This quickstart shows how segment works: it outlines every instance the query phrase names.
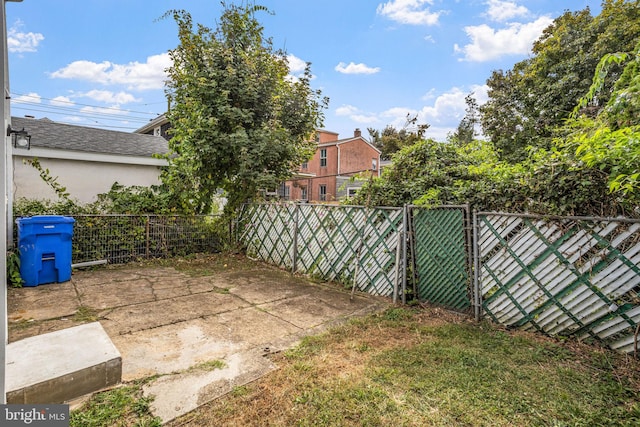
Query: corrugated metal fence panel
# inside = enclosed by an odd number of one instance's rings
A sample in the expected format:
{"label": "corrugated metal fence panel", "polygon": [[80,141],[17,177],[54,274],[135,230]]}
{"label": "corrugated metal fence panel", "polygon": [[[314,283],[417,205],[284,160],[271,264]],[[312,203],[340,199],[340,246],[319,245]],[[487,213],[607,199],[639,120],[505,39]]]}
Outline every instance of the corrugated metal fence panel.
{"label": "corrugated metal fence panel", "polygon": [[464,208],[423,209],[412,207],[415,242],[415,259],[418,278],[417,289],[419,299],[463,311],[470,309],[470,279],[468,267],[468,249],[465,226],[466,212]]}
{"label": "corrugated metal fence panel", "polygon": [[247,247],[248,253],[270,263],[285,267],[293,267],[295,257],[295,271],[325,280],[351,285],[357,272],[356,282],[358,290],[376,295],[391,296],[393,292],[396,266],[395,261],[403,218],[402,209],[370,208],[355,206],[342,206],[299,204],[277,205],[246,205],[241,222],[241,240]]}
{"label": "corrugated metal fence panel", "polygon": [[627,220],[576,218],[547,219],[526,215],[480,214],[478,236],[482,308],[494,321],[511,326],[532,329],[551,335],[562,335],[601,341],[613,348],[625,352],[633,352],[633,336],[640,317],[640,222]]}
{"label": "corrugated metal fence panel", "polygon": [[265,204],[263,205],[246,205],[242,213],[240,224],[240,239],[246,246],[248,255],[269,263],[285,268],[292,268],[293,260],[295,206],[289,205]]}

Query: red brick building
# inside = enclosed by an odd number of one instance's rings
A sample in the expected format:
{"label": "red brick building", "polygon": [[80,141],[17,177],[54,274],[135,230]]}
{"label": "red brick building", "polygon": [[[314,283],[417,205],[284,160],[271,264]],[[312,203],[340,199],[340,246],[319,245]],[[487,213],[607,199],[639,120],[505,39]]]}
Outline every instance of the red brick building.
{"label": "red brick building", "polygon": [[370,175],[379,176],[380,164],[380,151],[363,138],[359,129],[356,129],[352,138],[338,139],[339,134],[324,130],[319,130],[316,137],[317,147],[315,154],[309,161],[301,165],[298,178],[285,182],[281,192],[284,198],[290,200],[299,200],[313,202],[334,202],[353,195],[362,185]]}

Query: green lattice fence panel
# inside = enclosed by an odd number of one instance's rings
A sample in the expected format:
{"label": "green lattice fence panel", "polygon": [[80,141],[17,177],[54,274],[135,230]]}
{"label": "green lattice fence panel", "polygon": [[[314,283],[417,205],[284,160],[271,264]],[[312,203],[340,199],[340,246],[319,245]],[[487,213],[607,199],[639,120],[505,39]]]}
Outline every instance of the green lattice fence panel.
{"label": "green lattice fence panel", "polygon": [[272,205],[246,205],[240,223],[240,239],[247,247],[247,253],[262,260],[328,281],[337,281],[351,286],[355,280],[357,289],[370,294],[388,296],[392,295],[396,278],[396,257],[403,218],[402,208],[373,208],[302,204]]}
{"label": "green lattice fence panel", "polygon": [[462,207],[427,209],[412,207],[413,223],[415,242],[415,258],[416,270],[418,278],[417,285],[418,299],[440,305],[466,312],[470,307],[470,285],[468,248],[466,226],[466,208]]}
{"label": "green lattice fence panel", "polygon": [[633,352],[635,330],[640,320],[640,221],[617,219],[567,218],[549,219],[525,215],[481,214],[478,218],[479,281],[483,311],[495,321],[506,325],[539,331],[551,335],[575,336],[580,339],[596,340],[623,352]]}
{"label": "green lattice fence panel", "polygon": [[245,205],[239,223],[239,240],[245,244],[248,255],[269,263],[285,268],[293,268],[294,246],[295,206],[287,204],[280,205],[276,204]]}
{"label": "green lattice fence panel", "polygon": [[392,296],[396,270],[396,256],[403,217],[402,209],[333,206],[329,205],[300,205],[297,270],[326,280],[352,284],[355,277],[357,289],[375,295]]}

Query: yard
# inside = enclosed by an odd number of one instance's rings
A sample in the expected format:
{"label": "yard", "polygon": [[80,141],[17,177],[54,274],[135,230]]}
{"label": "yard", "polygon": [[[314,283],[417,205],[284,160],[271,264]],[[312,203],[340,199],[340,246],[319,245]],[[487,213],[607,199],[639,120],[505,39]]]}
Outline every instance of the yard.
{"label": "yard", "polygon": [[[571,340],[554,339],[531,333],[507,330],[489,323],[478,324],[464,316],[435,307],[391,308],[384,312],[353,320],[324,334],[306,338],[296,348],[268,356],[280,368],[250,384],[234,388],[231,393],[171,422],[168,426],[307,425],[472,425],[510,426],[551,425],[591,426],[598,425],[638,425],[640,421],[640,363],[631,357]],[[83,411],[74,413],[72,425],[154,425],[146,410],[149,402],[140,396],[140,381],[126,387],[99,395]]]}
{"label": "yard", "polygon": [[505,330],[486,323],[478,325],[466,318],[440,309],[418,310],[395,308],[381,314],[358,320],[323,335],[307,339],[299,347],[275,357],[281,368],[260,380],[175,421],[171,426],[240,425],[478,425],[505,426],[554,425],[634,425],[640,424],[640,363],[630,357],[571,341],[559,341],[527,333]]}

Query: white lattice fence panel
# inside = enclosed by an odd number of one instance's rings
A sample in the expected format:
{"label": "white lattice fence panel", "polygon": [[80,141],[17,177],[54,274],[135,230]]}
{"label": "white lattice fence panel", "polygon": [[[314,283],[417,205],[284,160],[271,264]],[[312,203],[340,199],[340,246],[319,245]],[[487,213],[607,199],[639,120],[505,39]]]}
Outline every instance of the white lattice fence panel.
{"label": "white lattice fence panel", "polygon": [[351,286],[355,280],[357,289],[371,294],[388,296],[392,295],[396,278],[396,257],[403,218],[403,209],[352,207],[302,204],[298,205],[252,205],[245,207],[241,222],[241,240],[247,247],[248,253],[258,257],[262,260],[285,267],[295,267],[295,271],[330,281],[337,281]]}
{"label": "white lattice fence panel", "polygon": [[240,223],[240,241],[246,245],[247,254],[268,263],[274,264],[284,268],[291,268],[293,264],[293,253],[294,235],[293,224],[295,206],[271,204],[267,205],[247,205],[243,211]]}
{"label": "white lattice fence panel", "polygon": [[601,341],[613,348],[625,352],[633,351],[633,337],[640,318],[640,222],[630,220],[575,218],[544,219],[526,215],[480,214],[478,236],[480,264],[479,278],[484,312],[495,321],[506,325],[536,330],[551,335],[567,335]]}

